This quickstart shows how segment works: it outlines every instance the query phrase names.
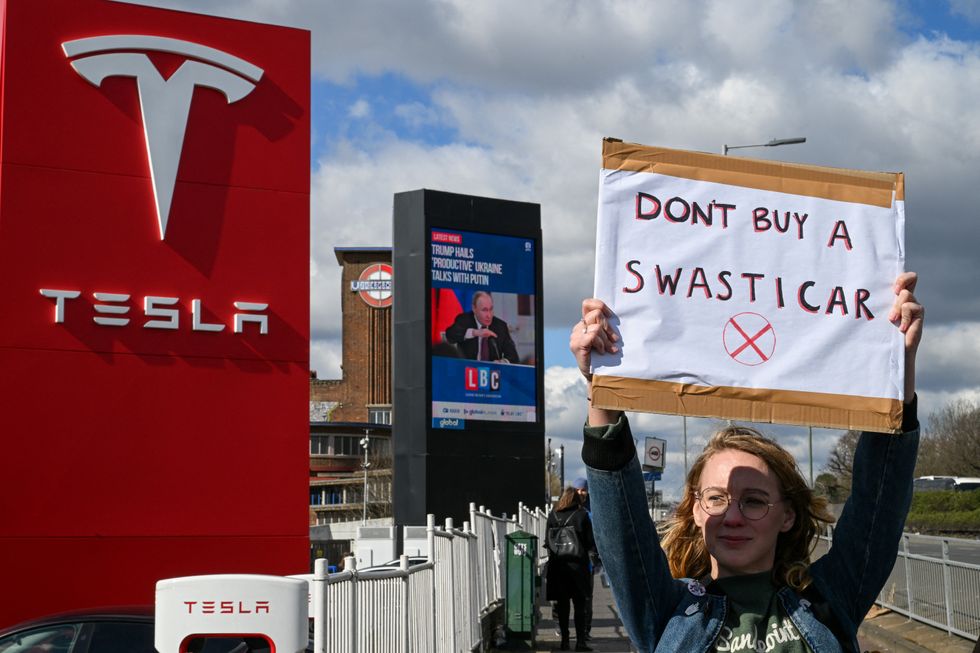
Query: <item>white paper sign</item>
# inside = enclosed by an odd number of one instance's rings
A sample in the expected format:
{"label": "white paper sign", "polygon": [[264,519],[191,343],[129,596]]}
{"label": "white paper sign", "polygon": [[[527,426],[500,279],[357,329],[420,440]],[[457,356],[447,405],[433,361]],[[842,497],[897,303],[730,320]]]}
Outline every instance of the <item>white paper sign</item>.
{"label": "white paper sign", "polygon": [[904,201],[896,200],[886,207],[632,170],[603,169],[600,176],[595,294],[613,309],[623,351],[617,355],[593,356],[594,374],[705,388],[720,387],[838,395],[897,400],[903,399],[903,339],[887,317],[894,298],[893,281],[904,268]]}

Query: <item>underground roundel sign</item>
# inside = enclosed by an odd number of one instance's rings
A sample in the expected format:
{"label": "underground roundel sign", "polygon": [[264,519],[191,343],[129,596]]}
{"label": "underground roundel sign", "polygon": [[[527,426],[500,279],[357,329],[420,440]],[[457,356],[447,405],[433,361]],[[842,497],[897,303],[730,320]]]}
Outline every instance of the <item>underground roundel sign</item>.
{"label": "underground roundel sign", "polygon": [[384,263],[374,263],[367,266],[361,273],[358,279],[351,282],[351,290],[358,293],[363,301],[370,306],[376,308],[383,308],[391,305],[393,297],[392,289],[393,277],[393,271],[391,265]]}

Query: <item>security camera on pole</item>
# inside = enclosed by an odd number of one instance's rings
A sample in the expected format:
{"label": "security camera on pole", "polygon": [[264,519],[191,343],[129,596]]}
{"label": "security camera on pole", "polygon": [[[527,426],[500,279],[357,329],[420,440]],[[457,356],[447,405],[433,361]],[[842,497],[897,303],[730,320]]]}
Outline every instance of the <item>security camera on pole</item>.
{"label": "security camera on pole", "polygon": [[644,478],[650,480],[651,484],[650,489],[651,515],[656,521],[657,513],[657,502],[656,497],[655,482],[661,479],[665,461],[666,450],[666,441],[663,439],[652,437],[645,438],[643,469],[644,473]]}

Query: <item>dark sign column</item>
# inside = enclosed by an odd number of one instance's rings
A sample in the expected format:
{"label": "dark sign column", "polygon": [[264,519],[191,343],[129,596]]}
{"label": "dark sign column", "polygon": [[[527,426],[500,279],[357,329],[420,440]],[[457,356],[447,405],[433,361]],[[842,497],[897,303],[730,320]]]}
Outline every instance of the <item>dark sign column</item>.
{"label": "dark sign column", "polygon": [[423,190],[396,194],[394,209],[394,266],[398,281],[394,307],[394,509],[396,525],[424,525],[427,512],[455,519],[458,525],[467,519],[470,500],[500,512],[514,513],[520,501],[537,506],[542,495],[544,478],[543,342],[540,207],[534,204]]}

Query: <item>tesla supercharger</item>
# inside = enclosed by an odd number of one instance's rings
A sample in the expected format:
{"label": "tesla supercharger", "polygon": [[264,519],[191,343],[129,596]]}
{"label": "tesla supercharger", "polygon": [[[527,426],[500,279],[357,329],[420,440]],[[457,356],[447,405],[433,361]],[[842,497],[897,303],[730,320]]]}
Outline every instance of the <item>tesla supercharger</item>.
{"label": "tesla supercharger", "polygon": [[308,585],[308,616],[310,620],[314,619],[315,614],[314,605],[312,584],[315,574],[296,574],[288,576],[288,578],[300,579]]}
{"label": "tesla supercharger", "polygon": [[201,638],[222,636],[264,638],[274,653],[299,653],[306,650],[308,643],[308,606],[309,586],[305,580],[265,575],[226,574],[175,578],[158,581],[156,586],[154,646],[159,653],[187,653],[189,643]]}

